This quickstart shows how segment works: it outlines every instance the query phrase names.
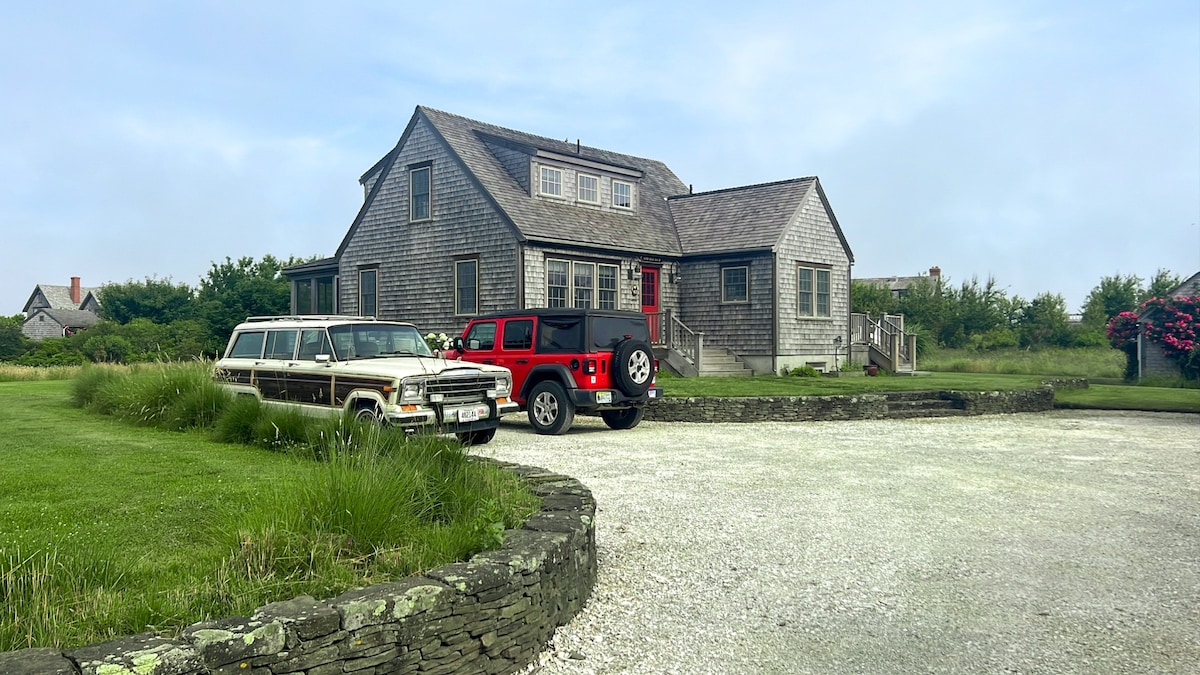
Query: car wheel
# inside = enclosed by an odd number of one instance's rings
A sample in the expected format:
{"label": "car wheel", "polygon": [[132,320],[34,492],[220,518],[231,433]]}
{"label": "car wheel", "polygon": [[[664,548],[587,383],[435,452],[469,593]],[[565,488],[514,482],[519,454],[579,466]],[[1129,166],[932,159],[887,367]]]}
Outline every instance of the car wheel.
{"label": "car wheel", "polygon": [[644,407],[634,407],[617,410],[607,410],[601,411],[600,415],[608,427],[618,430],[625,429],[631,429],[637,426],[643,418],[644,414]]}
{"label": "car wheel", "polygon": [[490,442],[495,436],[497,428],[458,433],[457,437],[461,444],[465,446],[473,446],[484,445]]}
{"label": "car wheel", "polygon": [[633,397],[639,397],[646,393],[653,379],[654,369],[653,353],[649,344],[644,341],[630,339],[618,343],[614,350],[614,374],[618,388],[627,395]]}
{"label": "car wheel", "polygon": [[355,413],[355,420],[377,426],[382,426],[382,418],[378,408],[375,404],[370,404],[358,408]]}
{"label": "car wheel", "polygon": [[574,415],[574,404],[568,397],[562,385],[552,380],[546,380],[536,384],[530,392],[527,406],[529,421],[537,433],[545,435],[558,435],[566,432],[571,426]]}

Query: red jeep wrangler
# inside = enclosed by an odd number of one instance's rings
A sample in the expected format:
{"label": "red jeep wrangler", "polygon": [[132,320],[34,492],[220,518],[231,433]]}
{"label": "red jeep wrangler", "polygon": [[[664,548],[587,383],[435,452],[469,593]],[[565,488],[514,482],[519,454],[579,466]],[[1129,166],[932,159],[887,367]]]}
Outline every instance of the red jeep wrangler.
{"label": "red jeep wrangler", "polygon": [[661,390],[654,385],[656,368],[645,314],[608,310],[547,308],[508,311],[479,317],[471,321],[446,357],[503,366],[513,371],[512,398],[528,411],[529,421],[538,434],[561,434],[570,429],[575,413],[599,414],[611,429],[632,429],[642,420],[646,403],[661,397]]}

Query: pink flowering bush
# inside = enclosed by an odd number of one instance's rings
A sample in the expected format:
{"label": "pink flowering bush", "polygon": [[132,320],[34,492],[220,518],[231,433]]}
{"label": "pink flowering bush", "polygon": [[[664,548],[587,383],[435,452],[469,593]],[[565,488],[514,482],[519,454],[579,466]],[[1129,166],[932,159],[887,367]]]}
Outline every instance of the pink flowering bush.
{"label": "pink flowering bush", "polygon": [[1139,327],[1138,319],[1153,311],[1144,323],[1144,335],[1150,341],[1160,346],[1165,354],[1179,363],[1185,377],[1194,379],[1200,376],[1200,295],[1175,298],[1152,298],[1143,303],[1136,312],[1123,312],[1111,318],[1107,326],[1107,335],[1112,345],[1126,353],[1133,368],[1133,373],[1127,367],[1127,377],[1136,373],[1136,346]]}

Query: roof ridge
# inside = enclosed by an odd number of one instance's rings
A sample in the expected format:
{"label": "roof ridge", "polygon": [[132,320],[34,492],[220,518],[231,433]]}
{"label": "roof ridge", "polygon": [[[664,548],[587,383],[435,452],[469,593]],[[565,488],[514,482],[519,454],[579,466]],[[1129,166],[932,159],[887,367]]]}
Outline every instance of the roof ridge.
{"label": "roof ridge", "polygon": [[676,195],[668,197],[669,200],[682,199],[691,197],[712,195],[716,194],[760,188],[809,181],[815,181],[819,178],[816,175],[782,180],[720,189],[703,192],[699,192],[680,195]]}

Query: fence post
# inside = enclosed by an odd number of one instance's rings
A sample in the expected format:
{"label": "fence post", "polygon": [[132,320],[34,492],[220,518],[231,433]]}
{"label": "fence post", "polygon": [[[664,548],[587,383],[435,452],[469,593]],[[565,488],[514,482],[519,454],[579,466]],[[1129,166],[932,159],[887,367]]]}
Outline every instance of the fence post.
{"label": "fence post", "polygon": [[703,333],[700,332],[695,333],[696,343],[696,351],[695,360],[698,376],[702,374],[703,348]]}
{"label": "fence post", "polygon": [[913,373],[915,374],[917,367],[917,355],[916,344],[917,338],[916,334],[908,334],[908,349],[910,357],[910,363]]}
{"label": "fence post", "polygon": [[890,355],[892,372],[894,373],[898,371],[900,362],[899,358],[900,354],[900,335],[897,333],[891,333]]}

